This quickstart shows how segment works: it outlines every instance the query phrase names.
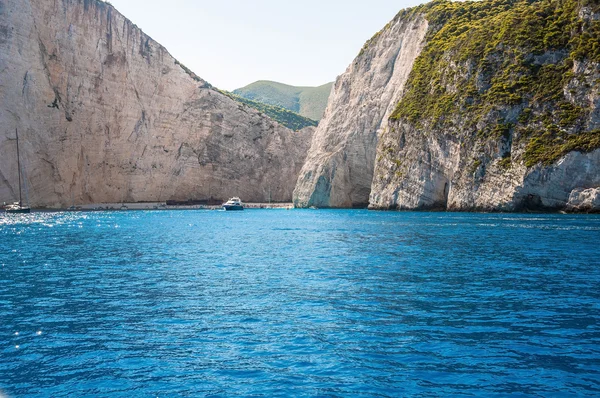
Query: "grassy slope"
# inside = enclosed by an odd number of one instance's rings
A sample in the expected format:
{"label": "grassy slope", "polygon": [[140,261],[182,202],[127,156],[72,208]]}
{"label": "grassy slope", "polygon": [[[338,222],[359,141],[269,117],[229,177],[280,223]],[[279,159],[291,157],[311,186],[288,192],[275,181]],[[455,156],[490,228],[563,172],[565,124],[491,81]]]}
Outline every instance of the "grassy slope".
{"label": "grassy slope", "polygon": [[302,116],[283,108],[262,103],[244,98],[229,92],[218,90],[222,93],[237,101],[253,108],[261,112],[281,124],[295,131],[297,131],[305,127],[312,126],[317,126],[317,122],[311,119]]}
{"label": "grassy slope", "polygon": [[[496,139],[500,137],[511,137],[527,146],[523,162],[529,167],[541,162],[549,165],[570,150],[590,151],[600,146],[600,130],[586,130],[586,122],[592,110],[588,103],[572,99],[589,93],[589,86],[599,82],[586,82],[586,76],[573,72],[574,61],[597,65],[600,61],[600,21],[578,17],[581,7],[587,7],[594,13],[600,12],[599,2],[592,0],[493,0],[458,2],[438,0],[403,12],[424,12],[430,23],[427,45],[416,61],[408,82],[405,95],[391,118],[436,130],[450,130],[458,120],[462,121],[464,130],[469,131],[480,140]],[[489,124],[489,120],[497,117],[496,122]]]}
{"label": "grassy slope", "polygon": [[291,111],[313,120],[320,120],[326,107],[333,82],[317,87],[298,87],[270,81],[258,81],[242,88],[234,90],[233,93],[244,98],[287,109]]}

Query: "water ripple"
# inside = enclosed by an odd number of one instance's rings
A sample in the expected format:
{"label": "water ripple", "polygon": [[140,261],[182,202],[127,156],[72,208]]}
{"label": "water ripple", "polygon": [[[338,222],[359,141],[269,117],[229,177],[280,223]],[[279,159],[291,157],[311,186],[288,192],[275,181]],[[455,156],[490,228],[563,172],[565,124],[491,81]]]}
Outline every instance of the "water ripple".
{"label": "water ripple", "polygon": [[206,211],[154,212],[35,213],[28,215],[0,215],[0,397],[135,396],[531,396],[600,396],[600,216],[413,213],[384,213],[361,211],[282,211],[254,210],[236,214]]}

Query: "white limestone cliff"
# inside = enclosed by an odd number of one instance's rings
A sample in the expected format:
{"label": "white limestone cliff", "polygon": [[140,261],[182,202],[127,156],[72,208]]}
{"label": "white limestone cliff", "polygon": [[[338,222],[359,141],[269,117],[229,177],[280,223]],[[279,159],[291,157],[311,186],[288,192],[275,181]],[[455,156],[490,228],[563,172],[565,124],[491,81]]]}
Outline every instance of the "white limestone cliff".
{"label": "white limestone cliff", "polygon": [[[442,129],[428,125],[418,126],[398,120],[389,120],[385,132],[380,137],[369,207],[373,209],[430,209],[464,211],[548,211],[556,210],[577,211],[580,206],[571,196],[572,191],[600,187],[600,149],[584,152],[575,150],[565,154],[551,164],[540,163],[526,167],[525,156],[528,140],[521,137],[519,131],[512,131],[505,137],[501,136],[482,141],[475,137],[464,127],[470,116],[466,115],[449,115],[453,121],[453,129]],[[600,78],[600,69],[598,64],[590,63],[586,67],[576,64],[572,67],[575,74],[578,68],[581,84],[576,90],[572,87],[565,87],[572,95],[572,103],[591,108],[590,116],[586,121],[588,131],[597,128],[600,123],[600,87],[597,83]],[[516,123],[520,107],[500,108],[507,122]],[[492,113],[481,124],[495,125],[496,114]],[[593,201],[581,206],[593,210]]]}
{"label": "white limestone cliff", "polygon": [[306,162],[300,173],[294,193],[294,204],[298,207],[351,207],[367,205],[372,182],[378,135],[399,100],[414,61],[421,51],[428,23],[420,14],[407,19],[397,17],[366,44],[361,53],[336,81],[324,116],[315,132]]}
{"label": "white limestone cliff", "polygon": [[[529,169],[515,160],[508,169],[502,166],[499,148],[493,146],[486,148],[463,145],[451,134],[423,134],[409,126],[403,126],[392,123],[391,132],[382,138],[380,152],[385,152],[386,148],[393,148],[393,158],[382,155],[377,164],[371,196],[370,209],[399,209],[403,210],[426,209],[469,211],[577,210],[578,205],[571,192],[600,186],[600,149],[587,153],[575,151],[569,153],[550,166],[539,164]],[[514,146],[512,156],[516,159],[522,156],[524,149]],[[475,154],[479,154],[483,160],[474,162]]]}
{"label": "white limestone cliff", "polygon": [[570,193],[569,197],[568,206],[569,210],[577,212],[600,212],[600,187],[596,188],[582,189],[575,189]]}
{"label": "white limestone cliff", "polygon": [[[348,207],[369,205],[370,209],[430,209],[468,211],[521,211],[593,209],[595,199],[579,199],[571,193],[600,187],[600,150],[593,146],[579,150],[584,143],[550,162],[539,161],[532,163],[526,152],[531,140],[527,129],[539,135],[546,128],[541,120],[544,114],[560,114],[561,110],[556,104],[539,104],[534,100],[510,105],[494,104],[478,119],[464,107],[460,111],[443,113],[444,125],[431,122],[432,114],[420,114],[420,120],[409,122],[401,117],[389,118],[405,96],[404,90],[410,74],[430,35],[440,30],[441,22],[428,24],[427,5],[401,13],[370,41],[335,84],[325,115],[313,137],[312,144],[294,192],[294,204],[299,207]],[[558,89],[564,92],[564,104],[586,110],[585,119],[562,129],[563,137],[587,133],[592,143],[600,125],[600,68],[598,63],[574,61],[570,80]],[[486,74],[474,68],[477,63],[456,62],[457,53],[447,50],[438,41],[431,44],[440,46],[446,70],[439,70],[438,75],[448,77],[443,83],[445,92],[456,92],[455,83]],[[565,60],[569,53],[565,50],[529,55],[531,64],[550,67]],[[537,120],[519,122],[527,106]],[[499,126],[499,119],[509,127],[493,135],[489,130]],[[433,88],[425,86],[418,95],[435,95]],[[488,87],[483,83],[478,89],[483,93]],[[495,71],[502,70],[500,57]],[[444,1],[429,5],[442,7]],[[478,120],[474,127],[471,120]]]}
{"label": "white limestone cliff", "polygon": [[31,205],[37,207],[65,207],[73,204],[178,200],[217,200],[237,195],[248,201],[289,201],[309,144],[313,128],[294,132],[278,124],[260,113],[225,96],[178,63],[169,53],[108,4],[95,0],[0,0],[0,202],[14,200],[18,195],[15,138],[15,128],[19,131],[22,160],[28,183]]}

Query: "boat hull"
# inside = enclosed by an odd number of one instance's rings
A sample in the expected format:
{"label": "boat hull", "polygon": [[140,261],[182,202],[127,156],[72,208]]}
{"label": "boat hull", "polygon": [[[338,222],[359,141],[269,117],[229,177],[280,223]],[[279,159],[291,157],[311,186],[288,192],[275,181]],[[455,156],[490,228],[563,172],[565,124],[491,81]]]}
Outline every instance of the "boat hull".
{"label": "boat hull", "polygon": [[22,208],[20,209],[7,209],[5,212],[9,214],[26,214],[30,213],[30,208]]}
{"label": "boat hull", "polygon": [[240,205],[223,205],[222,208],[227,211],[239,211],[244,210],[244,207]]}

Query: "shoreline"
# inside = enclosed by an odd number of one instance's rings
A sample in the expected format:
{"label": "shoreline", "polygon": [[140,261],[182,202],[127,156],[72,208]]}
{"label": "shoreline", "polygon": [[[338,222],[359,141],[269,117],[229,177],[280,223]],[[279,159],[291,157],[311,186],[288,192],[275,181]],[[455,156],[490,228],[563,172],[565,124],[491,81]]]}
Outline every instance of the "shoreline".
{"label": "shoreline", "polygon": [[[32,208],[32,211],[46,211],[50,212],[73,211],[137,211],[160,210],[221,210],[223,205],[167,205],[166,202],[137,202],[133,203],[96,203],[76,206],[72,206],[68,208]],[[288,210],[294,208],[293,203],[244,203],[244,209],[284,209]]]}
{"label": "shoreline", "polygon": [[[112,203],[96,203],[76,206],[72,206],[68,208],[32,208],[31,212],[61,212],[80,211],[84,212],[103,211],[145,211],[162,210],[166,211],[175,210],[221,210],[223,205],[204,205],[200,204],[192,205],[167,205],[166,202],[141,202],[119,203],[116,202]],[[329,209],[338,210],[347,210],[351,209],[360,210],[367,210],[375,212],[406,212],[429,213],[466,213],[489,214],[556,214],[575,215],[579,214],[588,215],[598,215],[600,212],[594,209],[590,210],[562,209],[547,209],[535,211],[531,210],[511,211],[498,211],[477,209],[467,210],[415,209],[408,210],[371,208],[319,208],[325,210]],[[244,209],[273,209],[282,210],[303,209],[305,208],[296,208],[292,202],[271,203],[263,202],[249,202],[244,204]],[[6,212],[0,206],[0,214],[6,214]],[[311,209],[317,209],[312,206]]]}

